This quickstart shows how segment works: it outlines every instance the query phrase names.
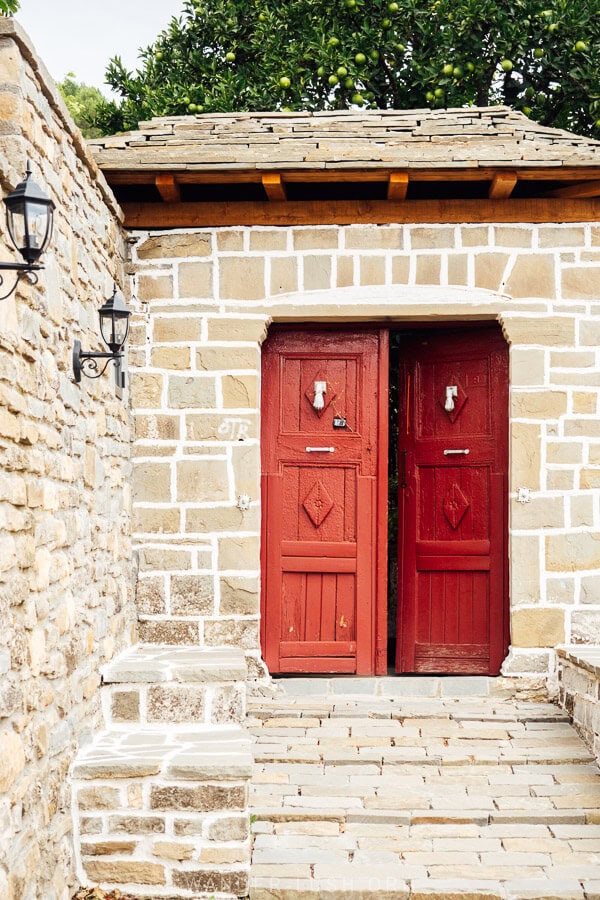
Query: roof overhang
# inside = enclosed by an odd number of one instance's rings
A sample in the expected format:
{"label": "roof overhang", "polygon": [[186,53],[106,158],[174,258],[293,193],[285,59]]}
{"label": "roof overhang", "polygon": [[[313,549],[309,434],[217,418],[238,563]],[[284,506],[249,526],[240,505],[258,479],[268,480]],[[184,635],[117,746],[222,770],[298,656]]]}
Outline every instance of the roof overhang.
{"label": "roof overhang", "polygon": [[600,142],[537,125],[519,113],[502,107],[464,110],[349,113],[215,115],[152,120],[140,125],[140,131],[92,141],[90,147],[123,209],[127,228],[211,226],[429,222],[564,222],[600,220]]}

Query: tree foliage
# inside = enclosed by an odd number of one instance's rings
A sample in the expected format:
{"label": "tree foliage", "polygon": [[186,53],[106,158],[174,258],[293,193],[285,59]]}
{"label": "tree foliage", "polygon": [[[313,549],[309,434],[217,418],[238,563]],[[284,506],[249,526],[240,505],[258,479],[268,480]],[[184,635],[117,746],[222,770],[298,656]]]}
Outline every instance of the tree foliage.
{"label": "tree foliage", "polygon": [[107,101],[98,88],[76,81],[73,73],[68,73],[62,82],[58,82],[57,86],[73,119],[87,139],[101,136],[103,132],[95,124],[99,107],[105,105]]}
{"label": "tree foliage", "polygon": [[109,132],[135,127],[138,121],[152,116],[210,112],[367,108],[400,109],[506,103],[545,125],[567,128],[582,134],[600,136],[600,0],[369,0],[185,0],[183,10],[142,54],[139,71],[129,72],[117,56],[110,61],[105,77],[121,100],[107,103],[99,110],[98,123]]}
{"label": "tree foliage", "polygon": [[20,0],[0,0],[0,16],[11,16],[15,14],[18,10],[20,6]]}

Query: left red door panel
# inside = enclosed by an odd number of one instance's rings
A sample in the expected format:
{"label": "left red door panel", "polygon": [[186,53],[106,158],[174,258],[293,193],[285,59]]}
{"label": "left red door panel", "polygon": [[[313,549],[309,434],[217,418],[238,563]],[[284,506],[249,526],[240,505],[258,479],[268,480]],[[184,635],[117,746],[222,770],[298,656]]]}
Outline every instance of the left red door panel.
{"label": "left red door panel", "polygon": [[379,581],[385,577],[380,555],[385,553],[385,529],[377,528],[381,453],[380,400],[387,395],[381,349],[387,338],[376,331],[349,333],[314,330],[274,331],[263,347],[262,382],[262,485],[263,507],[262,555],[262,647],[270,672],[320,672],[372,674],[375,670],[375,599]]}

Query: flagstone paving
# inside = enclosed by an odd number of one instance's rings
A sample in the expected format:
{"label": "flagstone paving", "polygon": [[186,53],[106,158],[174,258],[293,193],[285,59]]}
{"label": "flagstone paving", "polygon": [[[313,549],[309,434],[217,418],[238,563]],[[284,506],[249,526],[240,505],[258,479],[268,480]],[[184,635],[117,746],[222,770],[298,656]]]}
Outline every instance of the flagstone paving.
{"label": "flagstone paving", "polygon": [[393,898],[452,898],[514,900],[600,900],[600,770],[561,709],[553,705],[492,696],[394,697],[332,693],[331,682],[321,681],[329,693],[294,694],[293,682],[286,693],[250,701],[248,725],[254,740],[254,774],[250,791],[254,835],[250,900],[387,900]]}

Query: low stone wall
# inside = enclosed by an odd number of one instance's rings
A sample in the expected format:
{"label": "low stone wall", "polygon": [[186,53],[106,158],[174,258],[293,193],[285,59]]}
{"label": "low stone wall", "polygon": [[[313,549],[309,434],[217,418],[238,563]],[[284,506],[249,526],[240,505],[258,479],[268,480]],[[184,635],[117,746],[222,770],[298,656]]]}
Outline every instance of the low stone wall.
{"label": "low stone wall", "polygon": [[[67,898],[74,883],[70,787],[67,774],[78,745],[89,741],[100,720],[99,666],[132,641],[134,625],[129,501],[130,435],[127,404],[116,398],[110,371],[100,380],[74,384],[71,368],[72,343],[78,337],[86,349],[99,349],[97,310],[116,282],[123,285],[123,238],[116,203],[29,41],[14,20],[0,18],[1,187],[3,196],[23,179],[28,159],[35,179],[57,204],[54,237],[36,288],[23,281],[13,296],[0,302],[0,681],[0,899]],[[0,253],[3,262],[17,258],[2,227]]]}
{"label": "low stone wall", "polygon": [[559,703],[571,716],[575,727],[600,762],[600,646],[588,647],[577,646],[558,649],[558,671]]}
{"label": "low stone wall", "polygon": [[78,756],[73,767],[73,805],[76,835],[75,854],[81,884],[100,883],[106,888],[146,897],[190,898],[215,894],[231,900],[247,893],[250,859],[250,824],[248,808],[248,784],[253,768],[250,737],[244,732],[246,667],[242,651],[142,646],[128,650],[103,669],[103,705],[107,715],[106,728]]}

